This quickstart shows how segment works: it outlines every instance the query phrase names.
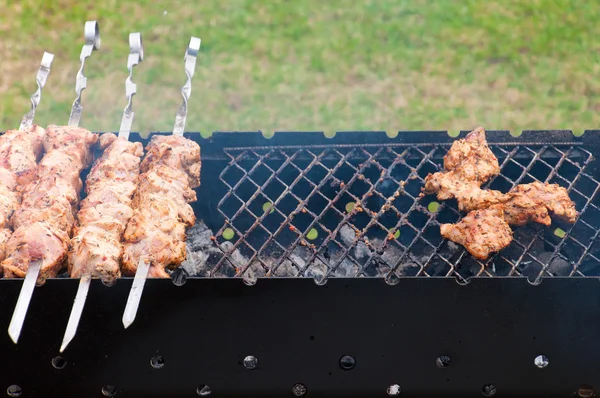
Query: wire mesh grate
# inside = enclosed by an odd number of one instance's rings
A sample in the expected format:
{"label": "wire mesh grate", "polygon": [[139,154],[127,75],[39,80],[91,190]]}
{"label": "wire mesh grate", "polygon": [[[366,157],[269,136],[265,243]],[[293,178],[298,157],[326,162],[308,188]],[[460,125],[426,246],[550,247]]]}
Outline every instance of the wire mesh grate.
{"label": "wire mesh grate", "polygon": [[600,183],[585,170],[592,160],[592,154],[580,146],[569,144],[489,144],[501,163],[501,174],[490,180],[484,187],[505,192],[518,184],[536,181],[556,183],[567,188],[581,216],[573,226],[554,221],[551,227],[529,225],[515,229],[514,239],[510,246],[485,261],[473,259],[463,247],[441,238],[439,224],[458,221],[461,216],[454,201],[437,202],[434,196],[419,197],[427,173],[443,170],[443,158],[451,144],[389,145],[233,148],[223,150],[229,161],[218,177],[227,190],[216,209],[224,221],[216,233],[210,232],[212,260],[207,262],[206,276],[242,277],[251,284],[258,277],[310,277],[321,283],[331,277],[384,277],[391,283],[402,277],[452,276],[464,281],[472,277],[523,276],[537,282],[542,277],[561,276],[600,276],[600,232],[594,225],[600,217],[600,208],[591,201],[597,197]]}

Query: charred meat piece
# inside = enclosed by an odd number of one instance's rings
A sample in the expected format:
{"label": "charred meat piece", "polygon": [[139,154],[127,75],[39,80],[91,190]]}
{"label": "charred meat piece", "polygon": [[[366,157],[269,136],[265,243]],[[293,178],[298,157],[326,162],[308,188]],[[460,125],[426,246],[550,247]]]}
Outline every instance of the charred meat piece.
{"label": "charred meat piece", "polygon": [[484,260],[488,258],[492,253],[500,251],[509,245],[512,240],[512,230],[504,218],[503,209],[501,205],[496,205],[485,209],[472,211],[456,224],[442,224],[440,227],[440,232],[443,237],[452,241],[465,247],[470,254],[477,259]]}
{"label": "charred meat piece", "polygon": [[498,160],[487,144],[484,128],[477,128],[471,132],[463,139],[455,141],[444,158],[444,172],[438,172],[428,175],[425,179],[424,194],[437,194],[438,200],[445,200],[456,198],[461,211],[468,211],[492,205],[507,199],[504,195],[497,191],[486,191],[479,188],[492,177],[500,173]]}
{"label": "charred meat piece", "polygon": [[127,224],[133,213],[132,200],[138,180],[140,163],[143,152],[142,144],[130,142],[123,138],[118,138],[113,134],[102,134],[100,138],[100,147],[104,149],[103,155],[95,162],[86,180],[86,189],[87,197],[82,201],[77,217],[78,224],[75,229],[68,258],[69,275],[73,278],[81,277],[88,269],[93,277],[98,277],[107,282],[112,282],[121,276],[120,263],[123,251],[121,240]]}
{"label": "charred meat piece", "polygon": [[147,154],[140,166],[139,186],[134,196],[134,214],[128,224],[123,237],[125,244],[121,271],[126,275],[135,275],[140,258],[151,261],[149,277],[168,277],[165,268],[177,268],[185,259],[185,230],[196,222],[193,210],[188,203],[196,200],[195,188],[200,185],[200,147],[192,141],[180,136],[154,136],[146,148]]}
{"label": "charred meat piece", "polygon": [[43,144],[46,152],[36,170],[36,179],[24,187],[23,192],[22,203],[12,217],[12,223],[15,231],[6,243],[6,257],[1,264],[6,277],[23,277],[27,271],[31,262],[42,260],[42,264],[38,283],[43,283],[48,277],[54,277],[63,266],[68,252],[69,240],[75,220],[74,215],[78,202],[82,183],[79,176],[81,171],[88,166],[92,159],[91,147],[97,142],[97,136],[86,129],[66,126],[48,126]]}

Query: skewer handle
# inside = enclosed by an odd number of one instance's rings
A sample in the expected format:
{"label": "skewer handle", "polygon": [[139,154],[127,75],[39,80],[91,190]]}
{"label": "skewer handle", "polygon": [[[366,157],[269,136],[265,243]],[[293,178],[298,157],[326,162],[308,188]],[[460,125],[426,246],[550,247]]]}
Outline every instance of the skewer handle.
{"label": "skewer handle", "polygon": [[133,69],[134,67],[143,61],[144,53],[141,33],[137,32],[135,33],[130,33],[129,37],[130,53],[128,58],[127,67],[129,71],[129,75],[126,80],[125,86],[126,90],[126,97],[128,102],[124,110],[119,131],[119,136],[128,139],[130,134],[134,117],[134,113],[132,109],[133,96],[137,93],[137,85],[132,81]]}
{"label": "skewer handle", "polygon": [[101,43],[99,26],[96,21],[88,21],[85,23],[84,32],[85,42],[80,55],[81,66],[77,74],[76,83],[76,98],[73,103],[69,119],[68,125],[74,127],[80,126],[79,125],[83,108],[81,105],[81,95],[87,84],[87,79],[84,75],[84,70],[85,60],[91,55],[93,51],[99,49]]}
{"label": "skewer handle", "polygon": [[38,70],[36,78],[37,90],[30,98],[31,104],[31,108],[23,117],[18,130],[25,130],[32,126],[36,109],[41,99],[42,90],[46,82],[49,75],[54,56],[52,53],[44,52],[40,66]]}
{"label": "skewer handle", "polygon": [[173,131],[173,135],[178,135],[182,136],[184,132],[186,122],[188,107],[188,103],[191,93],[191,81],[194,74],[196,63],[197,55],[199,51],[201,43],[200,39],[192,36],[191,38],[184,58],[185,62],[185,71],[187,79],[181,90],[181,93],[183,98],[183,102],[177,113]]}

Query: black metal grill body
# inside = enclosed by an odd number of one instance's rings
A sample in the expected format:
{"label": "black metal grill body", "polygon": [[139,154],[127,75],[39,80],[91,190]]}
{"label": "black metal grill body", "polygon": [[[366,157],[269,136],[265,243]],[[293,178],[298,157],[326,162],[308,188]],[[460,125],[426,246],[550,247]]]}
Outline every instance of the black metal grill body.
{"label": "black metal grill body", "polygon": [[[59,371],[50,364],[57,352],[78,282],[57,278],[36,290],[18,347],[13,345],[5,332],[0,333],[0,387],[19,385],[26,396],[101,396],[101,386],[114,385],[118,396],[196,396],[197,387],[208,384],[214,396],[293,396],[292,387],[302,382],[309,396],[385,396],[388,387],[398,383],[402,396],[479,396],[493,385],[499,396],[567,396],[586,386],[600,388],[599,356],[600,308],[599,168],[600,132],[589,131],[579,138],[567,131],[525,132],[517,139],[506,132],[488,132],[488,140],[502,167],[502,173],[486,186],[504,191],[521,182],[548,181],[567,187],[581,214],[575,225],[553,223],[552,227],[527,226],[516,229],[513,244],[484,263],[472,259],[462,248],[440,239],[439,223],[456,221],[461,217],[452,201],[437,204],[434,197],[418,197],[426,174],[438,170],[453,139],[443,132],[402,132],[394,139],[382,133],[339,133],[331,140],[318,133],[278,133],[270,140],[257,133],[217,133],[207,140],[190,133],[202,146],[202,182],[194,208],[202,227],[189,244],[192,260],[182,268],[192,276],[179,288],[167,280],[148,280],[136,323],[126,332],[120,322],[131,280],[126,278],[109,288],[94,280],[77,336],[64,356],[68,365]],[[0,330],[6,331],[21,282],[3,279],[0,284]],[[357,362],[352,370],[340,368],[341,356],[352,355]],[[243,364],[247,355],[258,357],[258,368],[249,370]],[[533,364],[537,355],[546,355],[550,364],[542,370]],[[165,359],[162,369],[152,369],[149,358],[159,355]],[[450,356],[449,367],[436,367],[437,356]]]}

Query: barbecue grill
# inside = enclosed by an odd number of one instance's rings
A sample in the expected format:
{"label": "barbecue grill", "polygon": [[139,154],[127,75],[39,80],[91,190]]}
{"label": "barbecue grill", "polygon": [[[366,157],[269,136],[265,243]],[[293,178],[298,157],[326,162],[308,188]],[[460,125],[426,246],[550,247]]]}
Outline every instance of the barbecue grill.
{"label": "barbecue grill", "polygon": [[[215,133],[208,139],[197,133],[185,133],[202,146],[202,184],[194,207],[199,222],[188,232],[188,259],[171,280],[148,280],[136,323],[125,332],[119,320],[132,280],[124,277],[111,288],[93,280],[78,336],[61,358],[56,358],[61,335],[78,282],[67,278],[50,280],[34,294],[20,345],[14,345],[4,333],[0,339],[2,358],[0,376],[5,386],[16,385],[30,396],[47,396],[49,390],[65,396],[112,396],[277,395],[316,396],[373,394],[491,396],[527,395],[586,396],[599,384],[597,358],[600,259],[598,209],[600,131],[589,131],[577,138],[569,131],[525,131],[518,139],[505,131],[490,131],[487,138],[503,170],[488,186],[505,191],[519,182],[546,181],[566,186],[581,213],[577,223],[546,228],[531,225],[516,229],[513,244],[484,263],[471,258],[463,248],[440,238],[439,223],[456,221],[460,215],[452,201],[434,204],[434,197],[418,197],[425,175],[439,169],[453,139],[444,132],[401,132],[393,139],[382,132],[341,132],[331,139],[320,133],[277,133],[269,140],[258,132]],[[0,281],[1,308],[13,308],[21,283],[17,279]],[[0,329],[7,327],[11,311],[0,311]],[[132,139],[147,142],[134,133]]]}
{"label": "barbecue grill", "polygon": [[[329,138],[321,132],[279,132],[270,137],[258,132],[216,132],[207,138],[198,133],[184,133],[202,147],[202,179],[193,208],[198,221],[187,233],[187,260],[166,279],[147,279],[136,321],[125,331],[121,318],[134,278],[122,278],[112,286],[92,279],[76,339],[59,355],[60,343],[79,282],[65,274],[49,280],[33,296],[18,346],[4,333],[0,333],[0,385],[10,397],[73,397],[312,396],[593,396],[600,383],[598,314],[600,310],[600,204],[600,131],[586,131],[583,135],[554,131],[524,131],[518,138],[505,131],[487,131],[488,143],[501,164],[501,173],[484,186],[506,192],[517,184],[541,181],[566,187],[580,214],[576,224],[529,225],[515,229],[515,238],[510,246],[485,261],[474,260],[463,247],[441,238],[438,225],[460,220],[457,203],[420,195],[426,174],[441,170],[443,158],[455,138],[442,131],[400,132],[393,139],[384,132],[340,132]],[[7,330],[23,281],[16,279],[1,279],[0,286],[0,330]],[[189,94],[187,90],[176,124],[183,130]],[[146,144],[150,141],[133,132],[129,140]]]}

